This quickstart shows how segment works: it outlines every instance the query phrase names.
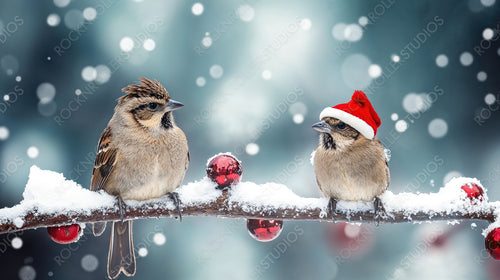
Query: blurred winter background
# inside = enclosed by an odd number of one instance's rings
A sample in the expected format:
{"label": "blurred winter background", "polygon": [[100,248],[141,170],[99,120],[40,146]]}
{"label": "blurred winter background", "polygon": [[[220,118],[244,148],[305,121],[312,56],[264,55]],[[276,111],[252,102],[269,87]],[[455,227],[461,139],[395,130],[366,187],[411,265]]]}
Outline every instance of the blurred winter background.
{"label": "blurred winter background", "polygon": [[[392,192],[435,192],[453,176],[478,177],[488,189],[489,200],[499,200],[500,156],[500,79],[500,4],[494,0],[438,1],[328,1],[320,2],[288,1],[138,1],[91,1],[49,0],[43,1],[2,1],[0,9],[0,207],[8,207],[20,202],[31,165],[59,172],[85,186],[89,185],[98,138],[111,116],[122,87],[137,82],[140,76],[158,79],[175,98],[186,106],[175,113],[177,122],[187,135],[191,152],[191,163],[184,182],[196,181],[204,176],[206,159],[219,152],[231,152],[243,161],[243,179],[261,183],[272,181],[284,183],[301,196],[320,197],[309,158],[317,143],[317,133],[310,128],[325,107],[347,102],[355,89],[365,90],[383,121],[377,135],[391,152]],[[491,260],[484,248],[481,230],[486,223],[463,222],[459,227],[444,224],[360,226],[307,222],[286,222],[281,236],[269,243],[258,243],[247,234],[244,221],[201,217],[184,219],[182,223],[172,219],[142,220],[134,224],[138,279],[349,279],[497,279],[500,263]],[[3,279],[105,279],[109,232],[96,239],[87,230],[85,236],[76,244],[60,245],[50,240],[44,228],[0,236],[0,261]]]}

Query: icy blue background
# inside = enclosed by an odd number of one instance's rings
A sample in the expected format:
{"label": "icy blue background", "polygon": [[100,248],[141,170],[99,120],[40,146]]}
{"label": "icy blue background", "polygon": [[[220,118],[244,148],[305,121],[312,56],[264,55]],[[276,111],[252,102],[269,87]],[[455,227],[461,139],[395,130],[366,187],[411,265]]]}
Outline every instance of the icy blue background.
{"label": "icy blue background", "polygon": [[[443,185],[446,175],[455,174],[479,178],[487,188],[490,200],[499,200],[498,180],[500,176],[499,113],[499,47],[500,3],[485,7],[479,0],[459,1],[325,1],[321,2],[287,1],[203,1],[204,12],[197,16],[192,13],[193,1],[74,1],[61,8],[51,1],[3,1],[0,5],[0,98],[0,151],[0,207],[12,206],[20,201],[30,165],[61,172],[84,186],[89,185],[97,141],[113,112],[121,87],[137,82],[140,76],[158,79],[175,99],[186,105],[176,112],[176,121],[187,135],[191,153],[191,163],[184,182],[197,180],[204,176],[206,159],[219,152],[233,152],[243,163],[243,179],[261,183],[272,181],[284,183],[301,196],[320,197],[309,158],[317,143],[317,133],[310,128],[323,108],[348,101],[354,89],[365,90],[383,121],[377,135],[391,151],[391,191],[435,192]],[[257,243],[246,232],[244,221],[209,218],[186,218],[182,223],[168,219],[135,222],[135,244],[148,249],[147,257],[137,257],[137,279],[354,279],[494,279],[490,272],[500,267],[483,250],[482,223],[472,230],[468,221],[457,228],[441,224],[365,226],[357,238],[362,243],[344,243],[332,231],[345,235],[343,228],[324,223],[286,222],[281,237],[270,243]],[[10,241],[15,235],[0,235],[0,260],[3,279],[32,279],[34,270],[38,279],[104,279],[107,258],[108,232],[98,239],[87,233],[79,243],[68,246],[54,244],[43,229],[18,233],[23,242],[21,249],[11,248]],[[83,79],[82,71],[86,66],[105,65],[112,73],[108,80],[98,72],[98,82]],[[350,30],[363,30],[361,39],[352,34],[349,41],[331,35],[336,25],[341,38],[344,30],[339,23],[359,25]],[[448,130],[442,138],[434,138],[429,132],[429,123],[436,118],[445,120]],[[43,83],[51,83],[56,91],[55,97],[41,100],[36,89]],[[454,230],[440,248],[431,244],[431,237]],[[395,113],[408,124],[405,132],[399,132],[390,116]],[[135,43],[130,53],[120,49],[120,41],[128,35]],[[86,22],[80,12],[89,7],[96,8],[97,18]],[[150,240],[154,232],[163,232],[167,242],[160,247]],[[376,79],[367,75],[370,64],[380,65],[382,76]],[[466,67],[459,61],[463,52],[472,54],[473,63]],[[82,264],[82,257],[99,260],[96,270]],[[244,149],[250,143],[258,144],[260,152],[250,156]],[[61,17],[58,26],[47,25],[49,13]],[[436,57],[445,54],[449,63],[444,67],[437,67]],[[145,39],[155,40],[154,51],[143,49]],[[433,101],[420,108],[411,96]],[[494,31],[491,41],[483,40],[485,27]],[[28,157],[27,150],[33,146],[40,152],[36,158]],[[224,69],[221,77],[214,78],[214,64]],[[477,75],[482,70],[488,75],[486,81],[479,81]],[[208,48],[201,43],[206,35],[212,42]],[[198,77],[206,79],[204,86],[196,85]],[[368,18],[368,24],[360,26],[360,17]],[[399,55],[399,63],[393,61],[393,55]]]}

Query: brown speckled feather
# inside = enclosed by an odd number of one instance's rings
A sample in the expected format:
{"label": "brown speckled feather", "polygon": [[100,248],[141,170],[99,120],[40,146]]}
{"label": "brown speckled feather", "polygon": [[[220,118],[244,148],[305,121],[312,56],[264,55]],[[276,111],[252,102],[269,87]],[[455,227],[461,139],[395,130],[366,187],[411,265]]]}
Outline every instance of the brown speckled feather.
{"label": "brown speckled feather", "polygon": [[105,184],[111,173],[115,164],[117,156],[117,150],[109,147],[112,137],[111,130],[108,126],[102,133],[99,141],[97,154],[92,175],[91,184],[91,191],[98,191],[104,188]]}

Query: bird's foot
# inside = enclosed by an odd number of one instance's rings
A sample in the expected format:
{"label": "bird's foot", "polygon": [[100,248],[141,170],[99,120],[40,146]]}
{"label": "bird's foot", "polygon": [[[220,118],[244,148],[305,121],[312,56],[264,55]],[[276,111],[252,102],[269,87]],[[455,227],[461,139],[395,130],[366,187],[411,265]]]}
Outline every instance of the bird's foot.
{"label": "bird's foot", "polygon": [[381,219],[382,218],[387,218],[387,214],[382,202],[380,198],[379,197],[375,197],[374,204],[374,218],[376,222],[376,224],[378,227]]}
{"label": "bird's foot", "polygon": [[338,201],[334,198],[330,198],[328,205],[328,208],[332,218],[332,220],[335,220],[335,215],[337,212],[336,208],[337,202]]}
{"label": "bird's foot", "polygon": [[117,197],[119,210],[120,210],[120,218],[122,224],[124,220],[124,213],[126,206],[126,205],[122,198],[118,195]]}
{"label": "bird's foot", "polygon": [[182,221],[182,218],[181,209],[179,196],[177,192],[172,192],[170,193],[169,194],[170,198],[173,199],[175,205],[177,209],[179,216],[179,220]]}

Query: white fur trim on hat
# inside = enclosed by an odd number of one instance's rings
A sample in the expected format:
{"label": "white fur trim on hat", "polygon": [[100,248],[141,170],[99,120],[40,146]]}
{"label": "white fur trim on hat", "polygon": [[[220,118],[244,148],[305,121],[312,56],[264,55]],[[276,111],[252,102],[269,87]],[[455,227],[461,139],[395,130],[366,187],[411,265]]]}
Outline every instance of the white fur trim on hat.
{"label": "white fur trim on hat", "polygon": [[353,115],[341,110],[330,107],[326,107],[321,113],[320,116],[320,120],[326,117],[331,117],[336,118],[344,122],[354,128],[364,136],[368,139],[374,139],[374,132],[373,128],[361,119]]}

